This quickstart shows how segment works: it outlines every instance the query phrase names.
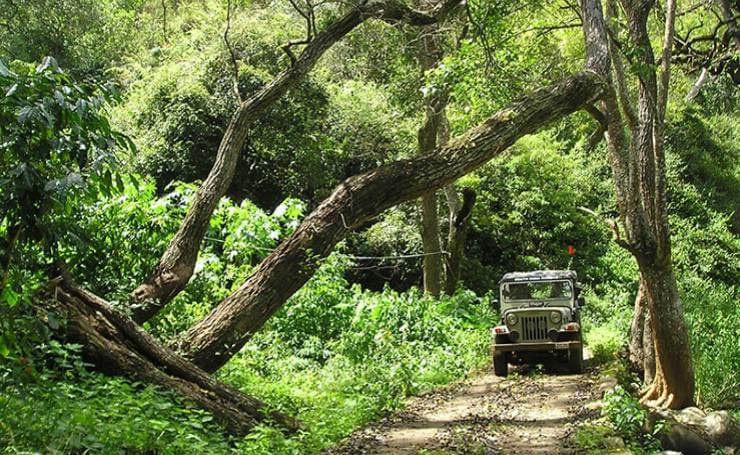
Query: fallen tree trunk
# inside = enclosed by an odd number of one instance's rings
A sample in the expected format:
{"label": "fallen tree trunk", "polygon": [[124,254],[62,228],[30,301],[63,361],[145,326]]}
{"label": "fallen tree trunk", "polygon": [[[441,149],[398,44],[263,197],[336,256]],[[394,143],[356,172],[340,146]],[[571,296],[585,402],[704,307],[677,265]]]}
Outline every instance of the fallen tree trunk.
{"label": "fallen tree trunk", "polygon": [[476,169],[504,151],[521,137],[535,132],[594,101],[602,95],[605,81],[598,71],[586,70],[549,87],[538,90],[520,99],[439,151],[388,164],[366,173],[347,179],[303,221],[296,231],[272,252],[241,287],[212,310],[210,314],[187,330],[177,341],[177,348],[205,371],[214,371],[228,361],[244,344],[313,274],[320,262],[348,232],[374,216],[393,206],[449,184]]}
{"label": "fallen tree trunk", "polygon": [[54,303],[67,317],[67,339],[82,344],[84,357],[106,374],[125,376],[171,390],[192,401],[200,407],[212,413],[218,422],[232,435],[243,436],[259,422],[274,422],[290,433],[301,428],[300,422],[288,416],[267,409],[265,404],[216,379],[160,344],[127,316],[117,311],[103,299],[76,286],[67,279],[59,278],[54,281]]}

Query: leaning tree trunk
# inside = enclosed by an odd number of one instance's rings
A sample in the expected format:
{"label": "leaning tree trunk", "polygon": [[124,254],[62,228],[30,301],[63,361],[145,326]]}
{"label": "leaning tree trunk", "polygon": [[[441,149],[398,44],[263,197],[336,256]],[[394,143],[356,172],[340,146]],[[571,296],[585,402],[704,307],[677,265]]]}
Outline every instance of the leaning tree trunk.
{"label": "leaning tree trunk", "polygon": [[271,105],[304,77],[330,47],[366,20],[373,17],[392,22],[400,21],[416,25],[434,24],[458,4],[460,0],[445,0],[429,14],[420,13],[409,9],[399,2],[389,0],[384,2],[375,2],[356,7],[315,35],[298,58],[294,60],[291,67],[281,73],[270,83],[240,105],[232,117],[219,147],[214,165],[203,183],[196,193],[186,216],[152,274],[132,294],[132,308],[134,320],[141,323],[151,318],[185,287],[193,273],[202,240],[208,228],[213,211],[231,183],[239,156],[247,138],[250,126]]}
{"label": "leaning tree trunk", "polygon": [[199,248],[208,226],[213,211],[231,183],[239,156],[244,146],[251,124],[271,105],[306,75],[326,50],[361,23],[364,19],[359,10],[354,10],[317,35],[313,42],[292,66],[238,107],[231,120],[222,139],[211,171],[196,193],[186,216],[152,274],[132,293],[134,320],[141,323],[151,318],[178,293],[184,288],[192,275],[197,259]]}
{"label": "leaning tree trunk", "polygon": [[455,292],[460,278],[465,244],[469,223],[476,197],[476,193],[471,188],[463,188],[463,204],[455,213],[450,215],[450,221],[447,250],[449,254],[447,261],[447,270],[445,284],[445,293],[451,296]]}
{"label": "leaning tree trunk", "polygon": [[82,344],[84,356],[101,371],[113,375],[122,375],[171,390],[188,399],[209,412],[233,435],[242,436],[260,422],[272,421],[290,431],[301,429],[300,422],[283,414],[269,410],[265,404],[212,377],[196,366],[188,362],[169,349],[162,346],[150,335],[129,318],[116,310],[101,298],[72,284],[68,279],[58,278],[53,283],[53,304],[66,315],[67,340]]}
{"label": "leaning tree trunk", "polygon": [[393,206],[449,184],[499,155],[522,136],[533,133],[594,101],[603,94],[604,80],[596,71],[587,70],[546,88],[540,89],[515,102],[463,136],[453,140],[441,151],[388,164],[366,173],[347,179],[302,222],[300,226],[267,257],[241,287],[178,338],[178,347],[199,366],[207,371],[214,371],[227,362],[285,301],[312,276],[319,263],[348,232],[374,216]]}

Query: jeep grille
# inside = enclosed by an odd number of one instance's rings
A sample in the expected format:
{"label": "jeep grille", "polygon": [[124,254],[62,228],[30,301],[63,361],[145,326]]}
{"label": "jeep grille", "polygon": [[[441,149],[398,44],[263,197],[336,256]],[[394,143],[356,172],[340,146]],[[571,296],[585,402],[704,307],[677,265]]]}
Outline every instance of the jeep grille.
{"label": "jeep grille", "polygon": [[531,341],[544,340],[548,339],[547,326],[547,316],[527,316],[521,318],[522,330],[522,341]]}

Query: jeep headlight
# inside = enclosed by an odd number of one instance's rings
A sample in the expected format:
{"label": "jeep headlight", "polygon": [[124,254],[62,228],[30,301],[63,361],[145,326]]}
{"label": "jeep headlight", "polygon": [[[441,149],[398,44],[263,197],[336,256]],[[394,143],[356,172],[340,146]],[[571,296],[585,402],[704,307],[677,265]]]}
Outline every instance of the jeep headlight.
{"label": "jeep headlight", "polygon": [[551,321],[556,324],[561,322],[562,320],[562,315],[561,313],[557,311],[553,311],[552,313],[551,311],[550,317]]}
{"label": "jeep headlight", "polygon": [[515,325],[518,321],[517,315],[513,313],[509,313],[506,317],[506,321],[507,325],[511,326]]}

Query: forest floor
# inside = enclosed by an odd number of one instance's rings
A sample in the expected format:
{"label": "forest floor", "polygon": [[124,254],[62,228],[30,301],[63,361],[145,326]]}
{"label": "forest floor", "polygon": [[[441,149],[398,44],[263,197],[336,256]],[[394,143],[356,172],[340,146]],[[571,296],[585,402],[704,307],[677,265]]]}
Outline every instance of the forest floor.
{"label": "forest floor", "polygon": [[568,373],[564,366],[550,365],[543,368],[526,366],[511,367],[508,378],[495,377],[491,368],[478,372],[465,380],[421,396],[409,399],[402,410],[367,427],[356,432],[336,447],[325,452],[332,455],[351,454],[569,454],[578,452],[570,440],[576,425],[598,415],[598,411],[587,405],[597,399],[597,386],[599,371],[594,367],[587,368],[585,373],[579,375]]}

